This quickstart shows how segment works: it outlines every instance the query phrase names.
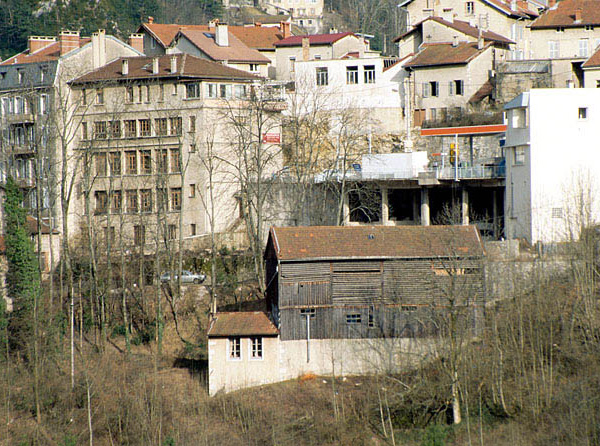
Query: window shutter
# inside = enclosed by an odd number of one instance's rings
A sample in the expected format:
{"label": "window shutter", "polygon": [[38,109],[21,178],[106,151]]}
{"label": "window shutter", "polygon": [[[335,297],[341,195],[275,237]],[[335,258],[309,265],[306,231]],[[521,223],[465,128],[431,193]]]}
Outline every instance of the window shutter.
{"label": "window shutter", "polygon": [[454,81],[450,81],[449,84],[449,95],[451,96],[455,95],[455,85]]}
{"label": "window shutter", "polygon": [[424,83],[423,86],[423,97],[426,98],[430,96],[430,84],[428,83]]}

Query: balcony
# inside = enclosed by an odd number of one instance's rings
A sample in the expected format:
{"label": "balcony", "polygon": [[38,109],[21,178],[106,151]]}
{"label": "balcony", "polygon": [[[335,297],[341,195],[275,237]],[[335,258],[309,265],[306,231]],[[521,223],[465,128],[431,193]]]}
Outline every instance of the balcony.
{"label": "balcony", "polygon": [[7,120],[9,124],[29,123],[33,123],[35,122],[35,118],[33,114],[31,113],[20,113],[18,114],[11,114],[7,115]]}
{"label": "balcony", "polygon": [[460,166],[456,167],[452,166],[429,168],[426,171],[419,174],[419,178],[420,182],[427,179],[442,180],[447,180],[486,179],[501,179],[505,178],[505,166],[503,162],[495,164],[485,164],[470,166]]}

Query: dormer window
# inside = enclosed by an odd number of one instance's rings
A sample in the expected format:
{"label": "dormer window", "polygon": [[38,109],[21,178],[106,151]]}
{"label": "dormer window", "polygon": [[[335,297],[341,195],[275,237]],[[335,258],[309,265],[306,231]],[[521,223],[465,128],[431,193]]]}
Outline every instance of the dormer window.
{"label": "dormer window", "polygon": [[467,1],[465,4],[465,10],[467,15],[474,15],[474,1]]}

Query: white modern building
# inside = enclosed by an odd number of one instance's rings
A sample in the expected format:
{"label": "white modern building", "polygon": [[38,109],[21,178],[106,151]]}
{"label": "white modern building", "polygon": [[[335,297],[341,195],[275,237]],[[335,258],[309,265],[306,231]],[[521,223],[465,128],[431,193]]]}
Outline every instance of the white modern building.
{"label": "white modern building", "polygon": [[507,238],[524,238],[531,243],[541,242],[548,243],[562,241],[578,236],[581,227],[600,222],[600,90],[568,89],[534,89],[521,94],[505,106],[508,123],[506,135],[506,188],[505,211]]}

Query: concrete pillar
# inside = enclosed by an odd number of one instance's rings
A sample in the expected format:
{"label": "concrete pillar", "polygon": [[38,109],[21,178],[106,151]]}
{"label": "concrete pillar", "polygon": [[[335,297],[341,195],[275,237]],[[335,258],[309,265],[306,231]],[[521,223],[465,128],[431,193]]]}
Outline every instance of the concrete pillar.
{"label": "concrete pillar", "polygon": [[494,188],[492,191],[492,217],[493,231],[493,235],[494,239],[498,239],[499,237],[499,231],[497,201],[497,192]]}
{"label": "concrete pillar", "polygon": [[342,211],[343,225],[348,225],[350,222],[350,216],[349,197],[347,191],[343,196]]}
{"label": "concrete pillar", "polygon": [[419,194],[419,190],[416,190],[413,194],[413,210],[412,215],[414,224],[418,224],[419,216],[420,198]]}
{"label": "concrete pillar", "polygon": [[381,221],[383,225],[387,225],[389,221],[389,210],[388,193],[388,189],[382,186],[381,191]]}
{"label": "concrete pillar", "polygon": [[429,196],[429,192],[427,188],[421,188],[421,225],[426,226],[430,226],[430,217]]}
{"label": "concrete pillar", "polygon": [[462,225],[468,225],[469,223],[469,210],[468,193],[466,187],[462,187],[461,211],[461,215]]}

